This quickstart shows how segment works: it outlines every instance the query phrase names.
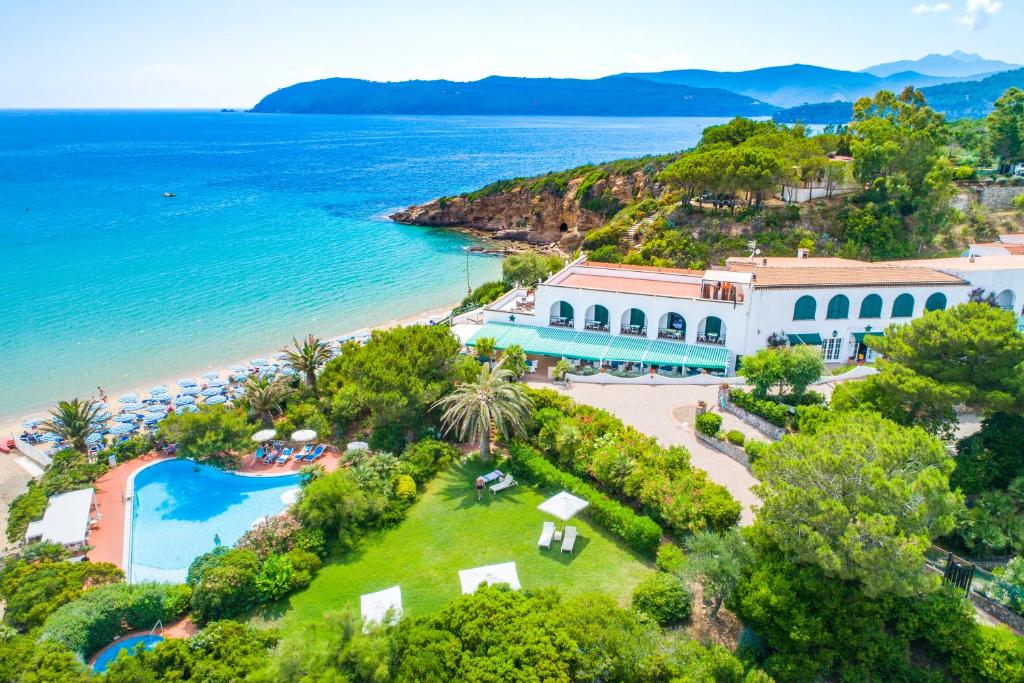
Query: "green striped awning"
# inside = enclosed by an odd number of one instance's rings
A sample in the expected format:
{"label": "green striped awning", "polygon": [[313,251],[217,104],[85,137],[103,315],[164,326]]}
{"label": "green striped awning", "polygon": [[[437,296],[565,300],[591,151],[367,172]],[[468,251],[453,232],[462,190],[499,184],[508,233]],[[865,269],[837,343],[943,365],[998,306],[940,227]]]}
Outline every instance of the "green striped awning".
{"label": "green striped awning", "polygon": [[864,332],[857,332],[853,333],[853,337],[858,344],[863,342],[865,336],[877,336],[881,337],[885,335],[883,331],[872,331],[868,332],[866,331]]}
{"label": "green striped awning", "polygon": [[497,349],[501,350],[515,344],[521,346],[527,354],[601,361],[633,362],[663,366],[679,366],[725,371],[729,366],[730,352],[722,346],[688,344],[663,340],[652,340],[647,338],[554,327],[540,327],[493,322],[486,324],[467,341],[467,345],[474,346],[479,338],[493,338]]}
{"label": "green striped awning", "polygon": [[822,339],[820,335],[816,333],[804,333],[802,334],[787,334],[790,345],[816,345],[820,346],[822,343]]}

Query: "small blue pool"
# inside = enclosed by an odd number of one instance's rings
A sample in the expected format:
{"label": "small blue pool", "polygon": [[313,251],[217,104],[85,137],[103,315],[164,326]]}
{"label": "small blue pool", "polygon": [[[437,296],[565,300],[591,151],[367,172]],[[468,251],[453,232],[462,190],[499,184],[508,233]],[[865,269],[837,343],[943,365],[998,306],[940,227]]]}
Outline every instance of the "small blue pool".
{"label": "small blue pool", "polygon": [[147,650],[151,650],[160,642],[164,640],[163,636],[149,634],[151,635],[142,635],[130,636],[117,641],[100,652],[93,664],[93,670],[98,673],[102,673],[106,670],[110,663],[114,661],[122,651],[128,651],[129,655],[133,654],[137,645],[144,644]]}
{"label": "small blue pool", "polygon": [[214,549],[217,544],[231,546],[260,518],[280,513],[294,496],[300,480],[298,474],[274,476],[243,476],[185,460],[167,460],[141,470],[135,475],[131,544],[130,582],[136,583],[145,581],[184,582],[189,565],[199,555]]}

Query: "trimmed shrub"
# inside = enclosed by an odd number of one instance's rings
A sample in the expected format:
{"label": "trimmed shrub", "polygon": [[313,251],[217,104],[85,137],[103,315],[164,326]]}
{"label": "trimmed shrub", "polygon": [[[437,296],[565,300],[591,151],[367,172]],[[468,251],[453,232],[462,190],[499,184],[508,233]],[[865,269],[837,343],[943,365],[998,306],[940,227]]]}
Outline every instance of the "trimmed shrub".
{"label": "trimmed shrub", "polygon": [[655,554],[663,535],[661,527],[649,517],[639,515],[573,475],[562,471],[545,459],[533,448],[524,444],[516,443],[509,446],[509,465],[512,472],[541,486],[564,489],[588,501],[589,505],[584,513],[612,533],[623,539],[625,543],[638,552],[650,556]]}
{"label": "trimmed shrub", "polygon": [[314,576],[321,566],[321,562],[319,557],[312,553],[299,548],[297,548],[287,553],[287,558],[290,562],[294,570],[292,577],[292,583],[291,590],[297,590],[308,586],[311,582]]}
{"label": "trimmed shrub", "polygon": [[657,568],[663,572],[676,573],[680,572],[684,568],[686,561],[686,557],[682,549],[677,545],[670,543],[664,543],[657,549],[656,564]]}
{"label": "trimmed shrub", "polygon": [[235,548],[252,550],[260,560],[266,559],[269,555],[286,553],[295,546],[295,539],[302,528],[298,520],[288,514],[271,516],[262,521],[243,535],[236,544]]}
{"label": "trimmed shrub", "polygon": [[412,477],[416,484],[421,485],[432,479],[441,468],[459,457],[459,451],[451,445],[429,437],[408,446],[401,455],[401,471]]}
{"label": "trimmed shrub", "polygon": [[[193,584],[192,607],[195,616],[200,623],[216,619],[233,617],[257,603],[256,577],[260,574],[261,564],[256,554],[250,550],[238,549],[225,552],[206,562],[198,574],[198,580]],[[195,561],[189,572],[191,583]],[[210,554],[197,558],[197,562]]]}
{"label": "trimmed shrub", "polygon": [[692,610],[692,596],[683,581],[676,575],[665,572],[659,572],[643,580],[635,589],[632,596],[633,609],[647,614],[660,625],[667,626],[682,623],[690,618]]}
{"label": "trimmed shrub", "polygon": [[710,437],[715,437],[721,428],[722,421],[722,417],[715,413],[707,412],[696,417],[695,425],[698,432]]}
{"label": "trimmed shrub", "polygon": [[727,440],[732,444],[739,446],[743,446],[745,441],[745,437],[743,433],[738,430],[731,430],[726,433]]}
{"label": "trimmed shrub", "polygon": [[755,440],[751,440],[744,443],[744,449],[747,455],[751,465],[764,455],[770,445],[766,442]]}
{"label": "trimmed shrub", "polygon": [[323,530],[318,528],[303,528],[295,535],[295,550],[303,550],[313,554],[319,558],[325,557],[327,552],[327,544],[325,534]]}
{"label": "trimmed shrub", "polygon": [[415,499],[417,494],[417,487],[416,483],[410,475],[400,474],[395,478],[395,497],[410,501]]}
{"label": "trimmed shrub", "polygon": [[192,589],[188,585],[182,584],[176,584],[168,587],[164,595],[162,620],[166,625],[175,622],[186,614],[190,608],[191,602]]}
{"label": "trimmed shrub", "polygon": [[791,414],[786,406],[772,401],[758,399],[749,393],[738,389],[732,389],[729,394],[731,402],[738,407],[758,416],[779,427],[786,428],[791,421]]}

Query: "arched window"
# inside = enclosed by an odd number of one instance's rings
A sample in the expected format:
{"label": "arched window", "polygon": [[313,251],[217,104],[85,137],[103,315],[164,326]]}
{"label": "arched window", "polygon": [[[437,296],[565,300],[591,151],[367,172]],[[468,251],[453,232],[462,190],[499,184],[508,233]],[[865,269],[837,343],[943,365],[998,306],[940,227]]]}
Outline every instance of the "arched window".
{"label": "arched window", "polygon": [[914,297],[908,293],[904,293],[895,298],[892,309],[891,317],[896,318],[905,318],[912,317],[914,306]]}
{"label": "arched window", "polygon": [[929,296],[926,301],[925,308],[926,311],[940,311],[945,309],[947,305],[947,299],[945,295],[939,291]]}
{"label": "arched window", "polygon": [[642,310],[635,308],[631,308],[624,311],[621,321],[621,332],[627,334],[632,334],[642,336],[646,334],[646,315]]}
{"label": "arched window", "polygon": [[574,323],[574,310],[571,304],[565,301],[558,301],[551,305],[550,314],[550,325],[571,327]]}
{"label": "arched window", "polygon": [[996,297],[996,305],[1005,310],[1014,310],[1015,295],[1013,291],[1008,289],[1004,289]]}
{"label": "arched window", "polygon": [[816,302],[814,298],[808,295],[801,296],[795,303],[793,320],[814,320],[816,315]]}
{"label": "arched window", "polygon": [[827,308],[826,319],[847,319],[849,316],[849,299],[844,295],[840,294],[831,298]]}
{"label": "arched window", "polygon": [[882,313],[882,298],[876,294],[870,294],[862,300],[859,316],[861,318],[880,318]]}
{"label": "arched window", "polygon": [[609,313],[607,308],[601,305],[591,305],[586,312],[585,325],[586,329],[594,330],[609,331]]}
{"label": "arched window", "polygon": [[714,343],[725,343],[725,326],[721,319],[715,316],[708,316],[702,320],[698,326],[697,337],[697,342]]}
{"label": "arched window", "polygon": [[684,318],[681,314],[674,312],[663,314],[659,321],[659,328],[658,333],[659,337],[681,340],[685,339],[686,329],[686,323]]}

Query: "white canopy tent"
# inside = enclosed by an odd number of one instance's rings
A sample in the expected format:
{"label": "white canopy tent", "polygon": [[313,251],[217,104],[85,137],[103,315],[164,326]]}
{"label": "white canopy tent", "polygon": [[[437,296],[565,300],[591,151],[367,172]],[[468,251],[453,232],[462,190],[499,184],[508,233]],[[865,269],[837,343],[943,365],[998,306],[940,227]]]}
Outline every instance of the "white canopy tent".
{"label": "white canopy tent", "polygon": [[521,588],[515,562],[507,562],[498,564],[483,566],[471,569],[458,571],[463,594],[472,594],[477,590],[481,583],[492,585],[506,582],[512,588],[517,590]]}
{"label": "white canopy tent", "polygon": [[537,509],[552,515],[566,522],[590,504],[586,501],[565,491],[562,491],[540,504]]}
{"label": "white canopy tent", "polygon": [[361,607],[361,615],[365,624],[383,624],[388,617],[388,612],[391,611],[391,620],[396,621],[402,617],[402,599],[400,586],[395,586],[390,588],[370,594],[362,595],[360,599]]}
{"label": "white canopy tent", "polygon": [[83,544],[87,541],[91,511],[94,503],[94,489],[89,488],[69,492],[51,497],[42,519],[29,523],[25,536],[26,541],[47,541],[69,546]]}

